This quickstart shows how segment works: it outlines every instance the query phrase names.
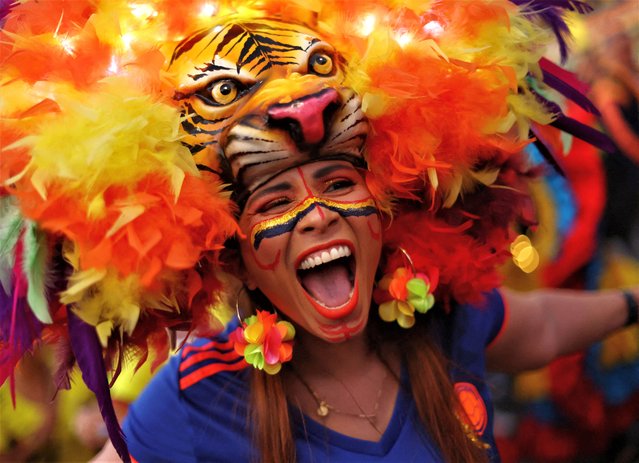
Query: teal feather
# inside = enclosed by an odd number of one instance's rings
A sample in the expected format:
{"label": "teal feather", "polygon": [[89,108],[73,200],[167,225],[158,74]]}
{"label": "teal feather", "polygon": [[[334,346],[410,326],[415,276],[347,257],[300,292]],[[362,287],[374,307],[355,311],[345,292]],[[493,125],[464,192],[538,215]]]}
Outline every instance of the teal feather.
{"label": "teal feather", "polygon": [[16,246],[18,242],[23,225],[24,220],[20,212],[14,197],[8,195],[6,196],[0,196],[0,282],[6,294],[12,294],[12,277],[15,258]]}
{"label": "teal feather", "polygon": [[38,229],[35,223],[30,221],[25,221],[25,232],[23,236],[23,270],[28,282],[27,300],[31,309],[38,319],[43,323],[52,323],[47,296],[46,276],[48,273],[47,267],[48,259],[47,241],[44,233]]}

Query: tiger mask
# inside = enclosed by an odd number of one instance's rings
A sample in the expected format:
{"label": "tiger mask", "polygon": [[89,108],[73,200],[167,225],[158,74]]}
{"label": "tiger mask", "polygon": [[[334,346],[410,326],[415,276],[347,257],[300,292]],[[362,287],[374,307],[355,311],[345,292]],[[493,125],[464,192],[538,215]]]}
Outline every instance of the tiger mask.
{"label": "tiger mask", "polygon": [[344,75],[344,61],[334,48],[304,26],[274,20],[229,21],[193,34],[182,41],[175,49],[168,69],[176,79],[176,99],[182,104],[184,139],[200,168],[214,170],[232,184],[238,203],[262,184],[286,169],[318,159],[345,159],[357,165],[364,165],[363,152],[369,125],[361,109],[361,99],[352,89],[342,86]]}

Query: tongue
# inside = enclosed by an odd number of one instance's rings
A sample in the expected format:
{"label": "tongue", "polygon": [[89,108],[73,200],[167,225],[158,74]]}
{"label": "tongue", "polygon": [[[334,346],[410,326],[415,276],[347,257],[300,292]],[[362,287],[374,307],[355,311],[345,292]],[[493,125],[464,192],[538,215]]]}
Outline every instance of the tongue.
{"label": "tongue", "polygon": [[349,301],[352,286],[349,276],[349,272],[345,265],[335,264],[324,264],[312,270],[307,271],[301,278],[302,283],[306,290],[319,302],[326,307],[338,307]]}

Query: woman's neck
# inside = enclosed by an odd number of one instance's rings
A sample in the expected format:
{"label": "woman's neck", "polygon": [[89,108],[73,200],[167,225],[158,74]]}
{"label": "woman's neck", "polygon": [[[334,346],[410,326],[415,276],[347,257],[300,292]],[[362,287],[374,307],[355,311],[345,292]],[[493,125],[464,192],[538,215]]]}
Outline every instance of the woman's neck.
{"label": "woman's neck", "polygon": [[368,369],[370,361],[379,361],[378,357],[370,347],[366,334],[362,333],[345,341],[338,343],[327,342],[303,331],[298,337],[292,362],[294,368],[308,373],[329,374],[336,377],[341,378],[360,373]]}
{"label": "woman's neck", "polygon": [[390,421],[398,391],[399,363],[399,356],[394,352],[382,349],[381,353],[370,348],[367,335],[363,334],[340,343],[329,343],[304,332],[296,341],[294,357],[284,376],[284,382],[289,401],[308,415],[319,421],[325,426],[343,434],[365,440],[378,441]]}

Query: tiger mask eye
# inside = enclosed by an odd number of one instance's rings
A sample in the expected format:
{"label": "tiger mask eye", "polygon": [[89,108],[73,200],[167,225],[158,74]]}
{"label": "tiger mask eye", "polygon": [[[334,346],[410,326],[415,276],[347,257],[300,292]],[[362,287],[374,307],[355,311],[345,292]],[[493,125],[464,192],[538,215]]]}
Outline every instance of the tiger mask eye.
{"label": "tiger mask eye", "polygon": [[223,106],[231,104],[235,101],[242,95],[245,88],[241,83],[233,79],[222,79],[213,82],[197,93],[198,97],[207,104],[214,106]]}
{"label": "tiger mask eye", "polygon": [[308,67],[310,72],[320,76],[328,76],[334,74],[334,67],[333,58],[327,53],[323,52],[319,52],[313,54],[310,58]]}

